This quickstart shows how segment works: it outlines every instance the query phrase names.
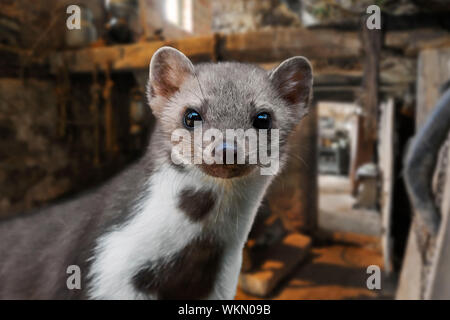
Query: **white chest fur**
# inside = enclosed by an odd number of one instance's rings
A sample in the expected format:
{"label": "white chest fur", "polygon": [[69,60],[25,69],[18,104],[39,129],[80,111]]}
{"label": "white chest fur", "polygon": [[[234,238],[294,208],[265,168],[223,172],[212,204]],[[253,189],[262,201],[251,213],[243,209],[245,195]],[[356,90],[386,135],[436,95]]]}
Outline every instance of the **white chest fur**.
{"label": "white chest fur", "polygon": [[[151,176],[148,182],[148,196],[135,207],[135,211],[127,222],[98,238],[89,275],[89,297],[95,299],[158,299],[157,294],[143,293],[136,289],[132,282],[133,277],[141,267],[150,261],[161,261],[172,256],[184,248],[195,239],[200,238],[206,233],[214,235],[223,245],[223,253],[218,274],[211,291],[206,298],[217,299],[232,299],[235,293],[241,262],[241,252],[260,202],[270,181],[269,176],[262,176],[256,173],[238,181],[221,181],[208,177],[196,169],[188,173],[182,173],[168,165],[164,165]],[[214,205],[203,220],[193,221],[179,208],[180,192],[186,189],[197,190],[211,190],[215,196]]]}

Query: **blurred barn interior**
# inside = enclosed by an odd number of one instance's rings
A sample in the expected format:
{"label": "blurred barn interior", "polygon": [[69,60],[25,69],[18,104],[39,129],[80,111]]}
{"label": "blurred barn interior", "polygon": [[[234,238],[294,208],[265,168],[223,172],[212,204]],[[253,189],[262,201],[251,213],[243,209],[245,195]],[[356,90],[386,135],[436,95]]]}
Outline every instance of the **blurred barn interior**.
{"label": "blurred barn interior", "polygon": [[[314,70],[313,110],[302,122],[291,139],[291,158],[267,194],[245,249],[237,299],[375,299],[449,297],[450,286],[432,286],[437,282],[450,284],[450,280],[432,265],[450,263],[449,256],[439,258],[448,251],[446,216],[450,211],[450,181],[447,144],[442,146],[433,184],[433,194],[443,218],[440,234],[429,236],[427,245],[419,247],[415,242],[414,213],[403,179],[404,159],[410,139],[420,130],[440,96],[440,88],[450,77],[450,4],[444,0],[361,1],[345,0],[85,0],[0,0],[0,219],[24,213],[53,201],[68,198],[106,180],[140,155],[152,130],[154,120],[146,103],[145,91],[150,57],[160,46],[167,45],[180,49],[195,62],[241,61],[257,64],[269,70],[288,57],[302,55],[311,60]],[[75,4],[81,7],[81,30],[68,30],[66,7]],[[368,30],[366,9],[371,3],[381,7],[381,29]],[[382,268],[382,289],[369,290],[366,283],[370,264]]]}

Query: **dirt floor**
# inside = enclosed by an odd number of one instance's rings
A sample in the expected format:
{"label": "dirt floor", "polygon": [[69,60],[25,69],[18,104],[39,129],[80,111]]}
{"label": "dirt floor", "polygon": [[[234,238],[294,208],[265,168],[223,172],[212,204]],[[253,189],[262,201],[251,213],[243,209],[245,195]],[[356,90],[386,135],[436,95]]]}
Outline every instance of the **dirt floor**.
{"label": "dirt floor", "polygon": [[[322,239],[316,240],[308,256],[285,281],[283,281],[268,299],[286,299],[291,300],[304,299],[392,299],[392,292],[382,276],[382,290],[367,290],[366,282],[368,277],[367,270],[368,265],[377,265],[382,267],[383,261],[377,237],[338,232],[326,236]],[[257,297],[249,295],[238,289],[236,299],[260,299]]]}
{"label": "dirt floor", "polygon": [[[373,234],[379,227],[373,214],[362,211],[353,211],[350,204],[348,184],[345,180],[338,177],[331,177],[320,180],[320,199],[321,215],[327,210],[326,217],[318,220],[324,222],[317,236],[313,237],[313,245],[305,259],[281,282],[267,299],[392,299],[393,295],[392,284],[382,274],[381,290],[369,290],[366,283],[368,276],[367,267],[371,265],[383,266],[383,260],[379,236]],[[261,298],[247,294],[239,288],[235,299],[261,299]],[[336,209],[331,210],[333,204]],[[349,230],[358,232],[345,232]],[[329,219],[335,219],[330,223]]]}

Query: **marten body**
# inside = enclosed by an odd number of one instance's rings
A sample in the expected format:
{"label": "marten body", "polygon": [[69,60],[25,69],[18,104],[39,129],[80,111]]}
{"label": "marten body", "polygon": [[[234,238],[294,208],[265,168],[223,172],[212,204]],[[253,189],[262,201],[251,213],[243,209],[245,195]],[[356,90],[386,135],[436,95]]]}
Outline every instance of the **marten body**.
{"label": "marten body", "polygon": [[[34,298],[38,299],[67,298],[96,298],[117,299],[156,298],[188,299],[211,298],[233,298],[241,262],[241,251],[262,195],[270,177],[257,174],[246,182],[244,189],[232,188],[226,184],[218,185],[199,174],[185,175],[172,165],[163,165],[152,173],[148,181],[142,181],[144,189],[127,188],[126,182],[139,182],[145,175],[143,171],[145,161],[141,161],[93,193],[67,203],[55,205],[27,216],[0,224],[2,268],[0,294],[1,298]],[[69,290],[66,285],[67,274],[66,270],[69,265],[78,265],[81,269],[82,281],[81,290]],[[242,193],[251,193],[242,202]],[[172,181],[181,181],[175,187]],[[133,193],[137,198],[128,196]]]}
{"label": "marten body", "polygon": [[[298,57],[287,60],[269,74],[259,68],[243,64],[229,63],[194,67],[182,53],[167,47],[156,51],[150,66],[149,103],[158,121],[147,150],[142,158],[104,185],[75,199],[0,223],[0,298],[51,299],[85,298],[90,299],[232,299],[235,294],[241,263],[242,250],[262,198],[274,176],[260,174],[261,165],[240,165],[175,163],[171,157],[173,145],[170,135],[176,128],[189,127],[191,118],[201,119],[203,127],[223,130],[266,126],[266,130],[280,129],[279,160],[282,164],[286,156],[286,138],[306,112],[312,84],[311,67],[305,58]],[[81,271],[81,289],[68,289],[67,284],[67,266],[78,265]],[[222,144],[224,154],[229,145]]]}

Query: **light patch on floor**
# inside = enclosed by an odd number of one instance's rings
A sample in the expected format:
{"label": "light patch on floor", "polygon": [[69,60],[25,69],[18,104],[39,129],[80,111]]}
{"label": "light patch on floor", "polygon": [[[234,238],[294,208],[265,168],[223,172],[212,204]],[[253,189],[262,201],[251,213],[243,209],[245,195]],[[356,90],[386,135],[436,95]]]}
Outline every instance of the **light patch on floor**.
{"label": "light patch on floor", "polygon": [[326,230],[335,231],[339,231],[357,233],[371,235],[381,235],[381,217],[379,212],[375,210],[361,209],[354,209],[353,207],[355,200],[351,195],[351,191],[350,182],[348,178],[344,176],[324,175],[319,175],[319,227]]}

